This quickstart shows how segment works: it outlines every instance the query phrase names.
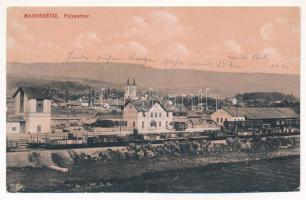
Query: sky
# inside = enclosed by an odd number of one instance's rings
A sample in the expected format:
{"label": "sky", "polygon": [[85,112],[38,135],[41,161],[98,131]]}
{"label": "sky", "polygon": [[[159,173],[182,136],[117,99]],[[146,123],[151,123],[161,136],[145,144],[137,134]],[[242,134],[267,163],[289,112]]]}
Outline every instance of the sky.
{"label": "sky", "polygon": [[[249,72],[295,74],[300,74],[300,15],[298,7],[148,7],[121,7],[113,8],[109,7],[73,8],[48,8],[44,7],[28,8],[10,7],[7,11],[7,62],[19,62],[26,63],[43,62],[111,62],[136,63],[158,68],[192,69],[201,70],[235,72]],[[41,13],[49,13],[58,13],[59,19],[50,19],[24,18],[24,14]],[[64,18],[64,14],[78,14],[89,15],[89,18],[76,19]]]}

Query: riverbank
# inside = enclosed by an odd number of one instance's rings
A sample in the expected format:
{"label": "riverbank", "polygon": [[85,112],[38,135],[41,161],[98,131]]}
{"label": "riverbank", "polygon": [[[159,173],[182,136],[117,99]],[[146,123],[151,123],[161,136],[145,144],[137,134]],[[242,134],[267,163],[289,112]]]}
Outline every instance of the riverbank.
{"label": "riverbank", "polygon": [[[64,174],[45,168],[7,169],[7,190],[10,192],[210,192],[260,192],[293,191],[298,191],[300,182],[299,156],[289,156],[287,157],[279,157],[261,160],[230,163],[217,163],[197,167],[165,170],[147,171],[139,175],[131,174],[125,177],[122,174],[114,175],[109,180],[106,176],[105,169],[109,172],[111,166],[101,166],[101,163],[95,162],[90,162],[79,164],[69,173]],[[139,170],[139,168],[133,169],[132,166],[139,166],[139,162],[127,166],[130,172]],[[116,169],[122,172],[121,165]]]}
{"label": "riverbank", "polygon": [[[280,138],[274,137],[267,137],[265,138],[239,139],[240,138],[228,139],[224,142],[199,141],[175,142],[167,142],[159,145],[145,144],[140,145],[132,144],[126,147],[100,148],[60,150],[37,150],[29,152],[23,152],[7,153],[7,183],[8,191],[15,192],[43,192],[50,191],[54,192],[65,191],[75,191],[78,187],[82,191],[88,191],[93,188],[108,185],[118,184],[125,188],[124,179],[130,181],[134,178],[141,177],[147,174],[162,174],[165,172],[187,171],[193,169],[203,169],[205,173],[205,167],[215,165],[230,165],[236,163],[247,163],[260,161],[295,157],[299,160],[300,151],[299,146],[299,137]],[[293,169],[299,172],[299,165],[294,165]],[[113,191],[119,191],[115,186]],[[283,171],[284,174],[289,172]]]}
{"label": "riverbank", "polygon": [[[56,161],[52,160],[52,156],[48,159],[42,159],[41,163],[31,163],[32,166],[22,167],[7,167],[7,188],[9,192],[78,192],[91,191],[95,192],[100,191],[119,191],[123,192],[126,187],[125,181],[130,182],[135,178],[139,181],[145,176],[146,181],[148,177],[154,178],[158,174],[177,172],[180,174],[188,173],[194,169],[202,169],[204,174],[208,166],[225,166],[237,163],[237,168],[242,163],[246,164],[263,160],[281,159],[282,160],[293,157],[299,158],[300,151],[299,148],[291,148],[289,149],[277,149],[269,151],[245,152],[234,152],[222,154],[218,153],[212,153],[205,155],[196,155],[192,156],[188,155],[179,157],[175,156],[165,156],[153,159],[123,160],[118,159],[108,160],[82,160],[74,161],[70,156],[77,152],[85,156],[83,150],[66,150],[48,151],[40,152],[40,156],[54,153],[55,152],[59,155],[63,154],[62,157],[67,156],[68,160],[64,161],[59,159]],[[51,162],[62,167],[66,166],[70,168],[69,173],[62,173],[49,169],[41,164]],[[127,191],[139,191],[144,189],[128,187]],[[156,187],[155,192],[167,192],[158,187],[156,182]],[[90,149],[91,155],[94,155],[97,149]],[[11,154],[9,156],[11,160],[17,154]],[[118,188],[113,185],[122,185]],[[269,172],[274,174],[273,170]],[[299,164],[295,167],[299,168]],[[194,191],[202,191],[198,189]],[[105,152],[109,151],[105,149]],[[151,191],[147,188],[146,190]],[[299,169],[294,170],[299,171]]]}
{"label": "riverbank", "polygon": [[[219,164],[247,162],[277,158],[284,158],[294,156],[299,156],[299,151],[301,151],[297,148],[295,149],[280,149],[267,152],[258,151],[258,152],[238,152],[222,154],[216,153],[212,153],[205,156],[201,155],[187,156],[179,156],[181,157],[170,156],[162,157],[157,159],[139,160],[134,160],[118,161],[116,160],[107,162],[103,161],[84,161],[78,162],[76,169],[78,175],[86,177],[88,179],[92,178],[96,179],[97,172],[95,171],[81,170],[87,168],[86,166],[93,164],[100,167],[99,172],[100,177],[104,177],[101,180],[108,181],[115,179],[119,177],[121,178],[136,177],[146,173],[150,173],[166,171],[187,169],[196,168],[202,167],[214,164]],[[83,180],[79,183],[81,184]]]}
{"label": "riverbank", "polygon": [[300,166],[299,156],[290,156],[288,157],[281,157],[247,162],[225,163],[209,164],[202,167],[197,167],[174,170],[169,170],[157,172],[148,172],[138,176],[114,179],[110,182],[101,182],[82,184],[79,188],[74,187],[65,191],[70,192],[168,192],[194,192],[206,192],[210,193],[215,192],[256,192],[299,191],[300,177],[299,164]]}

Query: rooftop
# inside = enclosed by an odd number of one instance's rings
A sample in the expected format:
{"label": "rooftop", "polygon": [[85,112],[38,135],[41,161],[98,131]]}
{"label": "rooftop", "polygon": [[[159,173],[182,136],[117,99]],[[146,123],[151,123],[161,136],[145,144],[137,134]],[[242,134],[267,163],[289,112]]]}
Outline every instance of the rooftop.
{"label": "rooftop", "polygon": [[156,103],[160,105],[164,111],[169,112],[169,110],[164,107],[160,102],[156,101],[150,101],[152,100],[146,101],[133,101],[129,100],[125,103],[124,107],[126,107],[130,102],[138,112],[145,112],[151,109]]}
{"label": "rooftop", "polygon": [[14,99],[16,95],[17,95],[19,91],[23,91],[26,96],[30,99],[51,99],[51,95],[49,89],[45,87],[33,86],[20,86],[17,90],[13,96]]}
{"label": "rooftop", "polygon": [[9,115],[7,115],[7,117],[6,121],[9,122],[25,122],[25,120],[23,116]]}
{"label": "rooftop", "polygon": [[293,109],[289,108],[281,107],[283,108],[273,107],[251,108],[243,107],[231,107],[229,108],[223,108],[224,110],[234,117],[244,117],[248,119],[266,119],[285,118],[298,118],[299,116]]}

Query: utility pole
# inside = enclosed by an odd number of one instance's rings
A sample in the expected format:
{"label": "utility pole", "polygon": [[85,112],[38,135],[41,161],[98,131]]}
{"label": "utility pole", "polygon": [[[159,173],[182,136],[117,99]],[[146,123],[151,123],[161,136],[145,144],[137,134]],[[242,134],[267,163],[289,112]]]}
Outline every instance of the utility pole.
{"label": "utility pole", "polygon": [[153,94],[152,95],[153,91],[153,88],[149,88],[149,100]]}
{"label": "utility pole", "polygon": [[194,110],[195,104],[193,96],[191,96],[191,110]]}
{"label": "utility pole", "polygon": [[215,103],[216,101],[215,105],[215,109],[217,112],[218,108],[218,96],[215,94],[211,94],[210,97],[215,97]]}
{"label": "utility pole", "polygon": [[182,102],[182,111],[184,107],[184,98],[185,94],[181,94]]}
{"label": "utility pole", "polygon": [[[149,102],[151,99],[151,103],[153,107],[153,98],[151,98],[153,95],[153,89],[151,88],[149,88]],[[151,94],[151,95],[150,96],[150,94]]]}
{"label": "utility pole", "polygon": [[203,107],[202,102],[202,91],[204,90],[200,89],[200,101],[201,109],[203,108],[202,105]]}
{"label": "utility pole", "polygon": [[206,110],[205,110],[207,113],[208,107],[207,103],[208,105],[207,97],[209,88],[207,88],[205,89],[206,97],[206,103],[205,107],[206,105]]}
{"label": "utility pole", "polygon": [[105,88],[102,88],[102,102],[103,102],[105,94]]}
{"label": "utility pole", "polygon": [[232,101],[232,103],[236,109],[236,113],[235,126],[235,134],[234,132],[235,136],[236,138],[237,136],[237,126],[238,112],[238,107],[236,107],[237,101],[237,100],[235,97]]}

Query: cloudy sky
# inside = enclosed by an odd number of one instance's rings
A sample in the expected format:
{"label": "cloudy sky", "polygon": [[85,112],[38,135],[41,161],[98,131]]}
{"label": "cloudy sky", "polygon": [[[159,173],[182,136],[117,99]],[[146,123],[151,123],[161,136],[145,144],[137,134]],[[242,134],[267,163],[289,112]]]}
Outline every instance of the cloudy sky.
{"label": "cloudy sky", "polygon": [[[28,63],[35,62],[56,62],[77,61],[100,62],[112,61],[137,63],[159,68],[182,68],[203,70],[237,72],[251,72],[299,74],[300,44],[299,9],[294,7],[270,8],[214,8],[210,7],[180,8],[154,7],[156,8],[9,8],[7,20],[7,61]],[[25,19],[23,14],[32,13],[48,13],[59,13],[59,19]],[[90,14],[88,19],[71,19],[63,18],[65,14]]]}

